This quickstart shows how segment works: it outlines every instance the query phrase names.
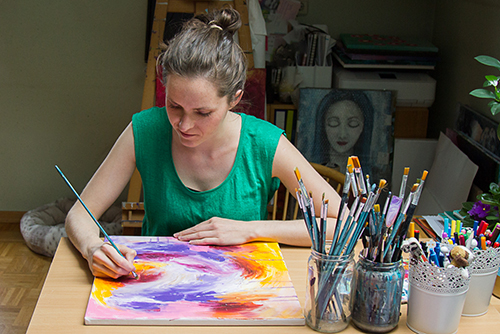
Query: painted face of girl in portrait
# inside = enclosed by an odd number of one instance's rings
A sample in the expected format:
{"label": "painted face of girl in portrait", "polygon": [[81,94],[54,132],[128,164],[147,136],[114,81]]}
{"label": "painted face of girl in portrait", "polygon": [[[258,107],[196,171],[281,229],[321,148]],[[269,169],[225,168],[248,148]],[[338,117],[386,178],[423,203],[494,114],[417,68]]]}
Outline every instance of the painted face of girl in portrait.
{"label": "painted face of girl in portrait", "polygon": [[350,152],[353,148],[362,133],[364,126],[364,117],[362,112],[358,105],[354,102],[349,100],[344,100],[332,104],[328,109],[325,116],[325,129],[332,153],[343,154]]}

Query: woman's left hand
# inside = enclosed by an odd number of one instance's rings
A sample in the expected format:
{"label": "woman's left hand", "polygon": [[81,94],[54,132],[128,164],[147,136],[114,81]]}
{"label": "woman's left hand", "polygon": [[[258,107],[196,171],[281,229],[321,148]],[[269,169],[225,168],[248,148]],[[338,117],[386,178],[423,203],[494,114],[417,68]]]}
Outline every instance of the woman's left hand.
{"label": "woman's left hand", "polygon": [[225,246],[242,244],[254,240],[254,231],[255,227],[249,222],[238,221],[222,218],[214,217],[195,226],[174,234],[174,237],[181,241],[185,241],[192,244],[203,245],[216,245]]}

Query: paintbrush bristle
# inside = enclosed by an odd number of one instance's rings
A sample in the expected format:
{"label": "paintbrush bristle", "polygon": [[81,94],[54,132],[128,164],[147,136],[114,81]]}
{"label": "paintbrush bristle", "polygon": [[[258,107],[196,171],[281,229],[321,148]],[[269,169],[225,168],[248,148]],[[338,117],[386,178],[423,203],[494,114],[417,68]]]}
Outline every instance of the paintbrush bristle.
{"label": "paintbrush bristle", "polygon": [[354,168],[353,167],[352,163],[350,163],[349,165],[348,163],[347,169],[349,173],[353,173]]}
{"label": "paintbrush bristle", "polygon": [[297,167],[294,169],[294,172],[296,176],[297,180],[301,180],[301,176],[299,171]]}
{"label": "paintbrush bristle", "polygon": [[387,182],[385,179],[381,179],[379,183],[379,189],[382,189],[386,186]]}
{"label": "paintbrush bristle", "polygon": [[427,170],[424,170],[421,180],[422,178],[422,181],[426,181],[425,180],[427,176],[428,172]]}
{"label": "paintbrush bristle", "polygon": [[416,183],[412,186],[411,191],[411,192],[415,192],[418,188],[418,183]]}
{"label": "paintbrush bristle", "polygon": [[359,160],[360,159],[356,156],[353,156],[352,159],[354,168],[360,168],[361,166]]}
{"label": "paintbrush bristle", "polygon": [[405,167],[404,170],[404,175],[408,175],[409,173],[410,168],[409,167]]}
{"label": "paintbrush bristle", "polygon": [[379,204],[375,204],[373,208],[375,212],[380,212],[380,205]]}

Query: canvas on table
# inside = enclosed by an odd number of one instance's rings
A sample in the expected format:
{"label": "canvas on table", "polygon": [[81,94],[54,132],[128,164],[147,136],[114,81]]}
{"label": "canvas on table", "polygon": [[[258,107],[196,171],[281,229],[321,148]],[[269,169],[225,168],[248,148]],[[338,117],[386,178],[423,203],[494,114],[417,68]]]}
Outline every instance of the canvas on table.
{"label": "canvas on table", "polygon": [[85,324],[90,325],[282,325],[304,325],[301,307],[280,250],[278,244],[257,242],[236,246],[224,247],[191,245],[171,237],[146,237],[114,236],[113,241],[118,244],[123,244],[138,251],[135,264],[139,279],[135,279],[130,276],[115,280],[111,279],[95,278],[85,316]]}

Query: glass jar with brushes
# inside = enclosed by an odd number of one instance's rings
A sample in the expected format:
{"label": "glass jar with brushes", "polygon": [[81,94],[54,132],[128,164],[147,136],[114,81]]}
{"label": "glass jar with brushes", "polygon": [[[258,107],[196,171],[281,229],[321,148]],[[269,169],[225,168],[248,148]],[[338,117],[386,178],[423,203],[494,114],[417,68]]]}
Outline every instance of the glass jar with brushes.
{"label": "glass jar with brushes", "polygon": [[400,308],[402,296],[405,271],[402,260],[396,262],[386,263],[376,262],[368,259],[364,256],[362,251],[356,264],[354,271],[355,281],[352,322],[359,328],[364,331],[380,333],[384,333],[392,330],[398,325],[400,314]]}
{"label": "glass jar with brushes", "polygon": [[304,312],[306,323],[309,327],[317,331],[325,333],[333,333],[342,331],[347,327],[351,319],[352,309],[352,295],[354,260],[353,254],[337,256],[330,255],[312,250],[308,263],[308,272],[306,288],[306,298]]}

